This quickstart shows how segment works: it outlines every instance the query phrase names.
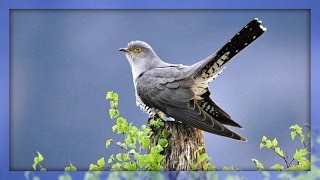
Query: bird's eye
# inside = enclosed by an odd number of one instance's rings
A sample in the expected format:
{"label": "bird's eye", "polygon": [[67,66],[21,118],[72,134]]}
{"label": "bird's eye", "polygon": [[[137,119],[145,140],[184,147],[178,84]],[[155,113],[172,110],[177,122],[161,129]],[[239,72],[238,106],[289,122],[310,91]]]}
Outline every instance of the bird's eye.
{"label": "bird's eye", "polygon": [[142,49],[140,48],[136,48],[134,49],[135,53],[141,53],[142,51]]}

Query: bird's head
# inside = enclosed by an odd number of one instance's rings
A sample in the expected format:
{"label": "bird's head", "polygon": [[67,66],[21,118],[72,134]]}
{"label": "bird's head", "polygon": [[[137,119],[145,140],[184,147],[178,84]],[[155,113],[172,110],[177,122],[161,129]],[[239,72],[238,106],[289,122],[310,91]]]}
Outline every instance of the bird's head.
{"label": "bird's head", "polygon": [[141,73],[145,72],[150,69],[158,66],[158,65],[163,63],[163,62],[156,54],[150,45],[149,46],[146,42],[140,41],[131,41],[127,46],[126,48],[121,48],[118,50],[124,52],[131,66],[134,79],[140,75]]}
{"label": "bird's head", "polygon": [[156,54],[150,45],[145,42],[141,41],[131,41],[127,46],[126,48],[120,48],[119,51],[125,52],[126,56],[130,63],[132,63],[129,61],[137,61],[150,60],[154,58],[155,57],[157,57]]}

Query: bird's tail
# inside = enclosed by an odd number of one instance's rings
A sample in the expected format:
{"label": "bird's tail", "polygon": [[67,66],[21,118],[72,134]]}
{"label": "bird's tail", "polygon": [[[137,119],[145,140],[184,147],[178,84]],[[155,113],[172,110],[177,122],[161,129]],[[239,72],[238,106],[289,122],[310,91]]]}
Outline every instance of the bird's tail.
{"label": "bird's tail", "polygon": [[202,61],[198,64],[196,64],[196,70],[192,72],[194,72],[194,78],[201,78],[201,81],[205,80],[210,81],[214,78],[216,74],[220,71],[222,66],[224,65],[242,50],[254,41],[266,31],[266,28],[262,26],[262,21],[257,18],[255,18],[244,27],[230,40],[219,50]]}

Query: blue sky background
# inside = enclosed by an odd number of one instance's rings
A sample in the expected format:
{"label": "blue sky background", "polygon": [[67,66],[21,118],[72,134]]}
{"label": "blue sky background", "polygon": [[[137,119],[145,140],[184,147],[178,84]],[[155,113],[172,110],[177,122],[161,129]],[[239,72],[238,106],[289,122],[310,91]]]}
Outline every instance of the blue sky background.
{"label": "blue sky background", "polygon": [[15,10],[11,12],[10,66],[11,94],[10,145],[10,170],[30,170],[37,149],[46,157],[45,165],[48,169],[57,170],[63,169],[68,163],[69,159],[80,169],[87,170],[88,166],[102,156],[108,156],[118,151],[118,148],[104,149],[104,140],[115,137],[111,130],[112,123],[108,115],[108,103],[105,99],[105,92],[112,89],[120,94],[120,112],[130,121],[139,126],[146,123],[146,116],[135,105],[134,92],[129,64],[123,55],[116,50],[132,40],[143,40],[149,43],[163,60],[173,63],[193,64],[217,50],[247,23],[255,17],[259,17],[268,29],[260,38],[233,59],[222,74],[210,86],[213,99],[231,115],[245,129],[233,129],[248,138],[249,142],[243,143],[206,133],[205,137],[208,154],[213,158],[213,162],[219,169],[223,166],[233,166],[245,170],[255,169],[250,158],[260,159],[267,167],[282,161],[270,151],[258,149],[262,135],[272,138],[277,137],[280,146],[291,156],[294,149],[290,147],[292,143],[289,134],[289,125],[309,123],[310,103],[309,74],[310,70],[309,13],[304,10],[146,10],[140,11],[128,10]]}

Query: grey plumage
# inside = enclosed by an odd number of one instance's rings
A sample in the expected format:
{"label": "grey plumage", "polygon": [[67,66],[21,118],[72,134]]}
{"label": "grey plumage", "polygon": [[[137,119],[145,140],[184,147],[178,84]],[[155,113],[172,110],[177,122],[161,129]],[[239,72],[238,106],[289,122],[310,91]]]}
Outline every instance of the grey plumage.
{"label": "grey plumage", "polygon": [[157,115],[161,117],[166,116],[174,118],[176,120],[202,130],[215,134],[228,137],[239,140],[246,141],[246,139],[238,134],[228,129],[223,125],[228,125],[238,127],[242,127],[237,123],[210,98],[210,92],[207,85],[220,74],[225,64],[239,52],[260,36],[266,29],[261,24],[261,20],[255,19],[250,22],[219,50],[205,59],[190,66],[178,64],[170,64],[163,61],[159,58],[150,45],[142,41],[133,41],[128,44],[127,48],[122,48],[118,50],[125,52],[127,58],[131,66],[136,94],[137,104],[151,116]]}

